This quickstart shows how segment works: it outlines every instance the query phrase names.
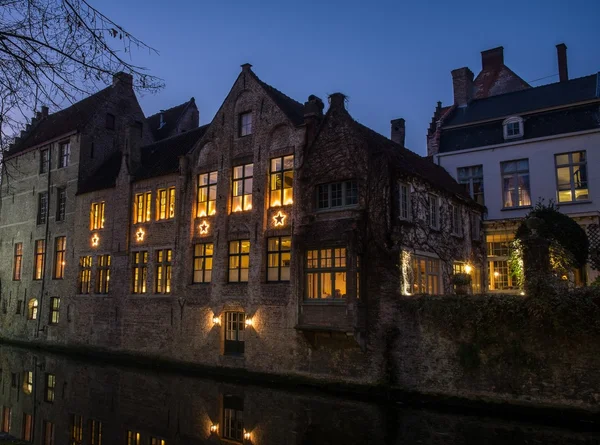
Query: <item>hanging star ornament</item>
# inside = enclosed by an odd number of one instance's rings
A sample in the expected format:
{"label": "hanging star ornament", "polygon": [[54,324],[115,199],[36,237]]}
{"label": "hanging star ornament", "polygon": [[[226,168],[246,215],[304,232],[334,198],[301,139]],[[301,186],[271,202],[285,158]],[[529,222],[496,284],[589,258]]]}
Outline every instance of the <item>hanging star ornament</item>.
{"label": "hanging star ornament", "polygon": [[198,226],[200,234],[207,234],[210,226],[206,221],[204,221]]}
{"label": "hanging star ornament", "polygon": [[93,247],[97,247],[99,244],[100,237],[96,234],[94,234],[91,240],[92,241],[92,245]]}
{"label": "hanging star ornament", "polygon": [[143,229],[141,228],[139,228],[136,233],[136,237],[138,242],[140,242],[144,240],[145,233]]}
{"label": "hanging star ornament", "polygon": [[277,226],[282,226],[286,223],[285,222],[286,215],[280,211],[274,216],[273,217],[274,225]]}

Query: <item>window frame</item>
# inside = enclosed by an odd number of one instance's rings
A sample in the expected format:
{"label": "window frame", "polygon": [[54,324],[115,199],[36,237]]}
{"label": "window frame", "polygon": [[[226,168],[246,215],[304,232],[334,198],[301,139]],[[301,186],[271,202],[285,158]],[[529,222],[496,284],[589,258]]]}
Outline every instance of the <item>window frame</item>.
{"label": "window frame", "polygon": [[54,403],[55,399],[56,381],[56,375],[51,373],[45,373],[45,380],[44,397],[44,401],[48,403]]}
{"label": "window frame", "polygon": [[148,261],[148,250],[138,251],[132,252],[132,286],[131,293],[136,295],[141,294],[147,294]]}
{"label": "window frame", "polygon": [[170,294],[172,290],[172,257],[173,251],[169,248],[165,249],[159,249],[155,250],[155,265],[154,288],[154,294]]}
{"label": "window frame", "polygon": [[110,254],[103,254],[97,256],[96,280],[95,285],[95,293],[104,295],[109,293],[110,286],[110,278],[111,256]]}
{"label": "window frame", "polygon": [[[509,160],[500,162],[501,187],[502,199],[502,209],[515,209],[531,207],[531,176],[529,166],[529,158],[521,158],[519,159]],[[514,201],[515,195],[516,193],[517,203],[521,202],[520,201],[519,197],[524,196],[522,189],[519,184],[519,178],[523,177],[527,175],[527,181],[528,185],[527,194],[529,197],[529,204],[521,204],[510,206],[505,206],[506,202],[507,190],[504,189],[506,179],[512,178],[515,184],[515,188],[511,193],[511,201]],[[514,171],[509,173],[505,173],[505,166],[515,163]],[[527,161],[527,170],[519,169],[519,162],[523,161]]]}
{"label": "window frame", "polygon": [[43,425],[42,423],[43,427],[42,437],[43,445],[54,445],[54,425],[51,421],[44,420]]}
{"label": "window frame", "polygon": [[33,280],[42,280],[45,275],[45,264],[46,244],[45,239],[39,239],[34,241],[34,259],[33,276]]}
{"label": "window frame", "polygon": [[[216,215],[217,186],[218,182],[218,171],[212,171],[198,174],[197,178],[198,184],[197,189],[196,212],[196,216],[197,218]],[[207,182],[203,183],[202,181],[205,176]],[[210,196],[214,196],[213,200]]]}
{"label": "window frame", "polygon": [[463,227],[462,214],[461,207],[455,204],[449,204],[449,210],[450,230],[452,235],[459,237],[463,237]]}
{"label": "window frame", "polygon": [[22,277],[23,255],[23,242],[18,242],[14,244],[13,268],[13,281],[21,281]]}
{"label": "window frame", "polygon": [[70,416],[69,441],[69,445],[81,445],[83,441],[83,416],[76,414],[71,414]]}
{"label": "window frame", "polygon": [[[443,294],[442,277],[442,263],[439,257],[423,255],[411,255],[411,263],[412,279],[410,283],[411,291],[412,294],[420,294],[439,295]],[[437,272],[432,271],[432,265],[437,266]],[[422,260],[424,263],[424,272],[421,270]],[[414,292],[416,284],[419,292]],[[427,292],[421,292],[424,288]]]}
{"label": "window frame", "polygon": [[92,263],[93,260],[91,255],[86,256],[81,256],[79,259],[78,290],[78,294],[83,295],[90,294],[91,290]]}
{"label": "window frame", "polygon": [[59,148],[58,155],[59,153],[58,168],[67,168],[70,164],[70,158],[71,152],[70,141],[59,142]]}
{"label": "window frame", "polygon": [[224,355],[243,355],[245,352],[245,329],[246,313],[239,311],[226,311],[224,314],[224,342],[223,351]]}
{"label": "window frame", "polygon": [[[321,211],[340,210],[357,207],[359,204],[359,189],[357,180],[350,179],[348,180],[340,181],[317,185],[316,208],[317,211]],[[335,186],[341,186],[341,205],[333,205],[333,197],[332,188]],[[348,203],[348,198],[355,194],[349,193],[349,189],[353,188],[356,190],[355,197],[356,202]],[[326,187],[327,199],[327,205],[322,207],[322,192]]]}
{"label": "window frame", "polygon": [[[348,272],[349,274],[348,251],[347,247],[337,246],[325,246],[319,248],[307,249],[305,252],[305,266],[304,275],[305,289],[303,295],[304,301],[315,302],[343,302],[347,301],[349,291]],[[336,297],[336,274],[344,274],[345,294]],[[323,280],[328,274],[332,293],[329,297],[323,297]],[[343,265],[336,266],[336,261],[339,259],[341,265],[343,260]],[[338,250],[343,251],[343,255],[336,255]],[[325,250],[329,255],[321,255]],[[317,296],[311,296],[315,290]],[[328,259],[331,265],[327,266]],[[313,255],[316,251],[316,257]],[[325,266],[322,265],[325,261]]]}
{"label": "window frame", "polygon": [[126,430],[126,439],[127,445],[141,445],[141,435],[139,431],[130,430]]}
{"label": "window frame", "polygon": [[[291,249],[292,237],[288,235],[286,236],[282,236],[268,237],[267,240],[267,282],[289,282],[291,278]],[[277,273],[277,279],[270,279],[270,276],[269,272],[274,269]],[[283,249],[282,247],[284,238],[285,239],[289,240],[289,249]],[[277,240],[277,248],[272,250],[270,240]],[[283,254],[287,254],[288,262],[287,266],[283,266]],[[271,259],[276,255],[277,257],[275,266],[271,266]],[[287,279],[282,277],[282,270],[287,270]]]}
{"label": "window frame", "polygon": [[[269,159],[269,208],[285,206],[293,204],[294,163],[294,153]],[[291,185],[286,188],[286,178],[291,178]],[[291,158],[291,166],[286,167],[286,161],[289,162]],[[290,199],[289,195],[286,199],[286,190],[289,190]],[[279,168],[277,168],[277,162],[279,162]]]}
{"label": "window frame", "polygon": [[2,412],[2,432],[9,433],[10,433],[11,420],[12,416],[12,410],[10,407],[4,406]]}
{"label": "window frame", "polygon": [[53,296],[55,297],[50,297],[49,323],[51,325],[56,325],[59,323],[60,317],[60,302],[61,304],[60,297]]}
{"label": "window frame", "polygon": [[398,212],[400,220],[409,221],[411,220],[411,187],[409,183],[399,182],[399,194],[398,198],[399,206],[399,212]]}
{"label": "window frame", "polygon": [[156,221],[164,221],[176,218],[175,217],[176,188],[177,187],[173,186],[157,189],[156,202]]}
{"label": "window frame", "polygon": [[98,420],[94,419],[90,419],[88,423],[89,425],[89,441],[90,445],[102,445],[102,422]]}
{"label": "window frame", "polygon": [[[252,211],[253,205],[253,185],[254,167],[253,163],[235,165],[232,169],[231,205],[231,213],[239,213]],[[236,170],[241,168],[241,176],[236,176]],[[249,168],[251,172],[248,176],[247,171]],[[239,204],[239,210],[237,210],[236,204]],[[237,187],[238,183],[241,187]],[[248,193],[248,185],[250,189]]]}
{"label": "window frame", "polygon": [[[473,200],[482,205],[485,205],[485,189],[483,171],[483,164],[478,164],[476,165],[466,166],[457,168],[457,181],[459,184],[467,186],[469,195]],[[475,184],[480,184],[480,192],[475,193]],[[477,169],[480,169],[480,174],[477,174]],[[460,175],[462,171],[464,174]]]}
{"label": "window frame", "polygon": [[48,219],[49,203],[49,195],[47,191],[38,193],[38,200],[37,221],[37,225],[41,225],[46,224]]}
{"label": "window frame", "polygon": [[28,395],[32,394],[34,381],[33,380],[33,371],[24,371],[23,374],[23,382],[22,386],[24,394]]}
{"label": "window frame", "polygon": [[[193,249],[193,265],[192,284],[204,284],[212,282],[213,259],[214,253],[214,243],[209,242],[207,243],[195,243]],[[196,273],[201,273],[201,281],[196,280]],[[210,246],[211,254],[207,256],[207,247]],[[197,247],[202,247],[201,253],[197,252]],[[201,267],[197,267],[197,264],[201,264]],[[207,280],[207,272],[209,272],[209,276]],[[206,267],[208,263],[209,267]]]}
{"label": "window frame", "polygon": [[[250,252],[251,246],[250,239],[242,239],[238,240],[232,240],[228,242],[228,283],[246,283],[249,281],[250,259]],[[232,271],[236,271],[237,275],[237,280],[232,279]],[[237,244],[237,251],[232,253],[232,246]],[[247,267],[242,267],[245,259],[247,260]],[[247,251],[243,250],[244,243],[247,243]],[[232,268],[233,262],[237,262],[236,266]],[[243,271],[245,271],[245,279],[243,279]]]}
{"label": "window frame", "polygon": [[149,222],[151,221],[152,213],[152,192],[150,191],[140,193],[136,193],[134,197],[134,224],[139,224]]}
{"label": "window frame", "polygon": [[27,309],[27,319],[30,320],[36,320],[38,315],[39,309],[39,302],[37,298],[33,297],[28,300]]}
{"label": "window frame", "polygon": [[[571,152],[555,153],[554,157],[557,200],[557,204],[582,203],[590,201],[589,182],[589,175],[587,167],[587,150],[577,150]],[[560,168],[569,168],[569,175],[571,200],[565,201],[560,201],[560,186],[558,173]],[[579,172],[581,172],[581,167],[584,168],[586,180],[581,182],[585,182],[585,188],[576,188],[576,182],[574,178],[575,176],[574,170],[577,166],[580,168]],[[579,200],[576,197],[576,190],[587,190],[587,198]],[[568,156],[568,164],[558,164],[558,156]],[[573,157],[574,154],[579,154],[580,158],[584,158],[584,161],[574,162]]]}
{"label": "window frame", "polygon": [[[511,116],[503,121],[502,126],[503,124],[503,135],[505,140],[510,140],[515,139],[522,138],[524,134],[523,118],[516,116]],[[509,127],[515,124],[517,124],[518,128],[518,132],[516,133],[509,134]]]}
{"label": "window frame", "polygon": [[57,205],[55,221],[64,221],[66,218],[66,200],[67,202],[66,187],[56,187],[57,197]]}
{"label": "window frame", "polygon": [[98,201],[96,202],[92,202],[90,206],[90,230],[100,230],[105,228],[105,201]]}
{"label": "window frame", "polygon": [[40,150],[40,161],[39,174],[45,174],[49,172],[50,168],[50,148],[45,148]]}
{"label": "window frame", "polygon": [[222,416],[223,420],[222,437],[226,442],[244,443],[244,431],[243,400],[241,397],[230,395],[223,395],[223,411]]}
{"label": "window frame", "polygon": [[[239,114],[239,118],[238,123],[239,126],[238,137],[242,138],[243,137],[249,136],[253,134],[253,120],[252,111],[246,111]],[[244,122],[245,118],[249,118],[248,121]]]}
{"label": "window frame", "polygon": [[64,279],[65,275],[66,257],[66,246],[67,236],[59,236],[55,238],[55,252],[53,272],[53,280]]}
{"label": "window frame", "polygon": [[23,413],[22,434],[23,441],[27,442],[31,442],[33,438],[33,432],[34,428],[33,415],[25,412]]}
{"label": "window frame", "polygon": [[441,223],[440,218],[440,200],[439,196],[433,193],[428,193],[427,202],[427,218],[428,228],[435,230],[440,230]]}

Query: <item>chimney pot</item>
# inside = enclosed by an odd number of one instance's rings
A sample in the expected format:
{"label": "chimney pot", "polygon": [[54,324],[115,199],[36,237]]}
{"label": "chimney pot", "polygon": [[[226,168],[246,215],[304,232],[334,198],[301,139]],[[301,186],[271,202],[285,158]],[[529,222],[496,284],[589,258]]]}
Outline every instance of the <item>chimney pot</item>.
{"label": "chimney pot", "polygon": [[44,118],[48,116],[49,108],[46,106],[42,106],[41,109],[41,114]]}
{"label": "chimney pot", "polygon": [[329,98],[330,109],[341,109],[345,110],[345,104],[346,96],[343,94],[338,92],[330,95]]}
{"label": "chimney pot", "polygon": [[323,101],[318,97],[314,95],[309,95],[307,102],[304,103],[304,117],[313,116],[322,116],[324,107]]}
{"label": "chimney pot", "polygon": [[453,81],[454,105],[461,107],[465,107],[472,100],[474,92],[474,87],[473,83],[474,75],[472,71],[467,67],[456,69],[451,72]]}
{"label": "chimney pot", "polygon": [[401,118],[391,120],[391,140],[396,143],[404,147],[405,145],[405,119]]}
{"label": "chimney pot", "polygon": [[557,45],[556,44],[558,60],[559,77],[559,81],[562,82],[568,81],[568,74],[567,51],[567,46],[563,43],[561,43]]}
{"label": "chimney pot", "polygon": [[481,52],[482,64],[482,69],[483,71],[495,69],[501,67],[504,63],[503,47],[501,46],[496,48],[495,48],[484,51]]}
{"label": "chimney pot", "polygon": [[253,65],[249,63],[245,63],[241,65],[242,71],[243,72],[249,72],[251,70],[252,66]]}
{"label": "chimney pot", "polygon": [[113,86],[120,84],[126,87],[131,88],[133,87],[133,76],[130,74],[121,71],[116,73],[113,76]]}

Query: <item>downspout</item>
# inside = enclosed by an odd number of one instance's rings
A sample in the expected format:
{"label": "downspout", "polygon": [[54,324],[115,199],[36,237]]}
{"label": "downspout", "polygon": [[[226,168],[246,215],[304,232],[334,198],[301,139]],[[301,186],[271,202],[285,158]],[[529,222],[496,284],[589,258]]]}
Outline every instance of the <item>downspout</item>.
{"label": "downspout", "polygon": [[[44,330],[40,328],[43,312],[43,303],[46,280],[47,256],[49,245],[49,220],[50,202],[51,204],[50,196],[51,174],[51,164],[53,148],[54,143],[48,148],[49,152],[48,161],[47,190],[48,198],[45,219],[45,230],[43,262],[42,275],[42,283],[38,306],[38,319],[37,328],[35,334],[35,338],[39,338],[39,332]],[[35,243],[34,248],[35,250]]]}

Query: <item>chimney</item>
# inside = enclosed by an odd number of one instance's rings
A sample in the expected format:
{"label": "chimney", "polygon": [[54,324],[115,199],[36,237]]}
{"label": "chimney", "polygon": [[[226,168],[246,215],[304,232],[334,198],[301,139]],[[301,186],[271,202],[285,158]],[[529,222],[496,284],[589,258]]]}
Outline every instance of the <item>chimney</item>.
{"label": "chimney", "polygon": [[451,72],[453,80],[454,106],[465,107],[472,100],[474,87],[473,83],[474,75],[472,71],[466,67],[456,69]]}
{"label": "chimney", "polygon": [[568,75],[567,52],[567,46],[563,43],[561,43],[557,45],[556,44],[558,60],[559,77],[559,81],[562,82],[568,81]]}
{"label": "chimney", "polygon": [[242,71],[243,72],[247,72],[251,71],[252,65],[250,63],[246,63],[241,65]]}
{"label": "chimney", "polygon": [[482,70],[484,71],[493,70],[500,67],[504,64],[503,47],[498,47],[481,52],[482,64]]}
{"label": "chimney", "polygon": [[119,84],[123,86],[131,89],[133,86],[133,76],[130,74],[120,71],[122,72],[118,72],[113,75],[113,86],[115,86]]}
{"label": "chimney", "polygon": [[343,94],[338,92],[330,95],[329,98],[330,109],[337,110],[335,109],[345,110],[345,104],[346,96]]}
{"label": "chimney", "polygon": [[44,118],[48,116],[49,108],[46,106],[41,106],[41,117]]}
{"label": "chimney", "polygon": [[314,95],[310,95],[304,105],[304,121],[306,128],[306,143],[307,145],[312,143],[316,134],[319,123],[323,116],[324,103],[320,98]]}
{"label": "chimney", "polygon": [[398,119],[391,120],[391,140],[396,143],[404,147],[405,145],[405,119],[400,118]]}

